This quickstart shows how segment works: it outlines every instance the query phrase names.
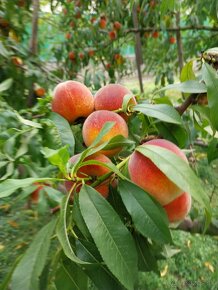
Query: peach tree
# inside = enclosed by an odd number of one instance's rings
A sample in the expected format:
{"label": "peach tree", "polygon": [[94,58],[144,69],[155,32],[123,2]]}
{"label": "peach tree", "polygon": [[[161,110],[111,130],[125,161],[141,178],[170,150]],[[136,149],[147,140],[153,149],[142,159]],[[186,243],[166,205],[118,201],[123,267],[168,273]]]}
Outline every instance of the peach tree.
{"label": "peach tree", "polygon": [[[218,107],[217,96],[218,83],[216,70],[217,60],[217,49],[211,49],[204,53],[197,76],[190,62],[183,69],[184,82],[162,88],[154,93],[152,101],[135,96],[121,85],[115,84],[102,87],[93,97],[92,93],[84,84],[71,80],[56,85],[51,102],[49,119],[53,122],[56,131],[62,141],[58,149],[44,144],[41,152],[56,170],[39,177],[30,177],[21,179],[9,178],[0,183],[0,197],[5,198],[12,195],[19,196],[21,187],[26,190],[26,195],[31,194],[33,184],[44,183],[44,190],[40,193],[56,205],[52,210],[51,221],[38,232],[24,255],[17,259],[12,269],[3,282],[3,290],[9,287],[13,290],[22,289],[88,289],[91,284],[100,289],[134,289],[137,284],[138,271],[158,271],[157,260],[166,258],[173,247],[171,231],[189,212],[192,198],[198,203],[200,208],[205,210],[205,232],[211,221],[211,208],[208,195],[204,190],[200,181],[189,164],[183,149],[190,148],[190,142],[189,130],[195,126],[195,137],[208,138],[212,145],[207,148],[210,161],[217,158],[217,134],[218,126],[217,111]],[[185,99],[175,107],[163,93],[172,88],[185,93]],[[41,127],[40,118],[33,121],[23,119],[24,126],[36,126],[40,134]],[[207,99],[202,105],[202,96]]]}
{"label": "peach tree", "polygon": [[196,4],[189,1],[153,1],[140,0],[136,1],[81,1],[59,1],[53,7],[54,11],[58,7],[57,17],[64,39],[53,46],[53,52],[59,64],[59,73],[64,78],[74,78],[82,73],[86,86],[92,84],[96,90],[109,79],[112,82],[132,73],[134,67],[131,59],[136,57],[138,64],[143,65],[142,69],[144,73],[155,72],[156,84],[174,83],[174,75],[178,73],[178,66],[181,70],[184,60],[196,56],[196,50],[200,55],[200,51],[215,46],[217,42],[217,31],[216,1],[200,1]]}

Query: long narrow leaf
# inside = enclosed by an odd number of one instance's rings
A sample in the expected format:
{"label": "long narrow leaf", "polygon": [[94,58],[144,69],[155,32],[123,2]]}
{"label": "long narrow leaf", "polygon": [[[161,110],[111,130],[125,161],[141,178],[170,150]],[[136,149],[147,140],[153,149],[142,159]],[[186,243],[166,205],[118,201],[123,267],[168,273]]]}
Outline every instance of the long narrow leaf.
{"label": "long narrow leaf", "polygon": [[160,208],[145,191],[132,182],[126,180],[124,181],[121,180],[119,183],[119,191],[122,198],[123,202],[132,218],[134,224],[136,228],[142,235],[160,243],[168,243],[172,241],[172,240],[168,226],[166,215]]}
{"label": "long narrow leaf", "polygon": [[100,253],[104,261],[109,269],[114,275],[127,289],[132,290],[136,279],[137,269],[137,254],[135,245],[132,237],[130,233],[124,225],[117,214],[107,201],[96,191],[91,186],[84,185],[80,191],[79,200],[82,215]]}
{"label": "long narrow leaf", "polygon": [[39,231],[28,249],[20,261],[12,276],[12,280],[11,289],[14,290],[39,290],[39,278],[45,265],[50,245],[51,237],[53,233],[54,229],[56,225],[56,218],[48,224]]}
{"label": "long narrow leaf", "polygon": [[133,110],[136,111],[138,111],[146,115],[147,116],[151,117],[170,123],[177,124],[181,124],[181,118],[179,114],[174,107],[164,104],[140,104],[135,106],[134,106]]}

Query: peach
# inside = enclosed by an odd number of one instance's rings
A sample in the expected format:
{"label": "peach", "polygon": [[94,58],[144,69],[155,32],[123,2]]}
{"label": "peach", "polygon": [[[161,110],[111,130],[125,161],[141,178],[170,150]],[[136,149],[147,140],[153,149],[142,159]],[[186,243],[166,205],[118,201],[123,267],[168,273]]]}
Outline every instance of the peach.
{"label": "peach", "polygon": [[[93,183],[97,177],[99,177],[110,172],[110,169],[104,166],[100,165],[87,165],[80,167],[78,171],[77,172],[77,176],[81,178],[91,177],[93,179],[85,182],[89,185]],[[100,184],[95,187],[95,188],[102,196],[107,197],[109,192],[110,177]],[[93,160],[100,161],[100,162],[112,164],[111,160],[106,156],[102,154],[98,153],[95,154],[90,156],[89,156],[84,159],[84,161]],[[71,181],[65,181],[65,187],[69,192],[74,184],[75,186],[75,182]],[[69,162],[72,164],[76,161],[77,161],[81,154],[77,154],[70,158]],[[79,181],[76,185],[76,192],[80,192],[79,191],[82,185]]]}
{"label": "peach", "polygon": [[70,59],[71,60],[75,60],[76,58],[75,52],[71,51],[68,53],[69,60]]}
{"label": "peach", "polygon": [[[129,172],[131,180],[142,188],[156,199],[161,205],[165,205],[169,203],[182,194],[183,191],[164,174],[151,160],[140,153],[136,151],[131,155],[129,160],[128,167]],[[148,144],[162,147],[167,149],[173,152],[182,159],[187,162],[188,162],[186,157],[184,153],[174,144],[168,140],[160,139],[156,139],[145,143],[142,145]]]}
{"label": "peach", "polygon": [[108,32],[108,37],[109,35],[110,40],[115,40],[117,38],[117,34],[116,31],[113,30]]}
{"label": "peach", "polygon": [[122,26],[120,22],[116,21],[115,21],[113,25],[114,29],[118,31],[120,30]]}
{"label": "peach", "polygon": [[168,204],[164,206],[164,208],[166,212],[170,223],[176,223],[180,222],[186,217],[189,212],[191,208],[191,196],[189,193],[185,192],[178,197],[172,201]]}
{"label": "peach", "polygon": [[[130,90],[123,86],[119,84],[108,84],[97,91],[94,97],[94,102],[95,110],[107,110],[111,111],[120,109],[122,106],[123,100],[125,95],[133,93]],[[134,95],[128,103],[133,105],[137,103],[136,102]],[[119,114],[126,120],[127,119],[123,116],[128,116],[124,113]]]}
{"label": "peach", "polygon": [[82,117],[86,117],[94,111],[94,99],[92,94],[88,88],[83,84],[79,82],[75,81],[66,81],[59,84],[55,87],[53,100],[52,101],[52,111],[58,113],[66,119],[72,124],[77,118]]}
{"label": "peach", "polygon": [[46,92],[44,88],[40,87],[39,87],[35,90],[35,94],[39,97],[43,97],[44,96]]}
{"label": "peach", "polygon": [[[98,145],[108,141],[114,137],[118,135],[121,135],[127,138],[128,136],[128,128],[126,123],[121,116],[120,116],[116,113],[110,111],[104,110],[98,110],[100,111],[96,111],[89,115],[89,117],[85,120],[82,131],[83,139],[86,145],[86,146],[90,146],[96,138],[104,125],[107,122],[114,122],[114,126],[111,129],[102,139],[99,143]],[[118,148],[107,150],[103,150],[100,152],[108,156],[112,156],[119,152],[123,148],[119,147]]]}
{"label": "peach", "polygon": [[107,24],[107,21],[105,17],[103,16],[100,18],[99,25],[101,29],[105,29]]}

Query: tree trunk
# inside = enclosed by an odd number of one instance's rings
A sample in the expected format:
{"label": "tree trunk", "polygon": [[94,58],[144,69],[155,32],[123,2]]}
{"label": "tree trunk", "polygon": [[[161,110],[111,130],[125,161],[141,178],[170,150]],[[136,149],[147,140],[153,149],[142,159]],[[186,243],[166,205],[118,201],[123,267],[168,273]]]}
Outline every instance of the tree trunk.
{"label": "tree trunk", "polygon": [[[192,233],[197,233],[202,234],[204,230],[204,220],[198,219],[193,220],[193,221],[189,218],[185,218],[183,221],[176,229]],[[209,226],[205,234],[213,236],[216,235],[218,235],[218,221],[216,220],[214,220]]]}
{"label": "tree trunk", "polygon": [[[135,33],[135,42],[136,40],[135,47],[135,51],[136,63],[138,74],[138,76],[140,88],[141,93],[143,93],[143,85],[141,69],[141,65],[143,62],[142,58],[141,43],[140,32],[136,32],[138,33]],[[137,11],[136,5],[133,6],[133,12],[132,10],[133,16],[133,20],[134,28],[137,29],[139,28],[139,25]]]}
{"label": "tree trunk", "polygon": [[[37,55],[38,49],[38,43],[37,39],[38,33],[38,23],[39,11],[39,7],[40,5],[39,0],[32,0],[33,11],[32,20],[32,32],[30,42],[29,50],[31,55]],[[28,107],[32,107],[34,104],[35,97],[34,94],[34,84],[32,84],[29,93],[27,102],[28,106]]]}
{"label": "tree trunk", "polygon": [[[183,49],[182,44],[181,31],[179,29],[176,32],[177,49],[178,53],[178,58],[180,73],[181,73],[183,66],[184,61],[183,58]],[[176,14],[176,24],[177,28],[181,27],[180,26],[180,13],[179,10]]]}

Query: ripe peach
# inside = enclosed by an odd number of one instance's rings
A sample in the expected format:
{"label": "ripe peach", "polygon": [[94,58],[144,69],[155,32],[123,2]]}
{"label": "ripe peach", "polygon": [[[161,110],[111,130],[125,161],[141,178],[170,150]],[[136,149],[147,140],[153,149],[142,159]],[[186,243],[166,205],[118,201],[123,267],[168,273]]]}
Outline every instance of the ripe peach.
{"label": "ripe peach", "polygon": [[39,87],[35,90],[35,94],[39,97],[41,97],[45,95],[45,89],[41,87]]}
{"label": "ripe peach", "polygon": [[154,31],[152,34],[153,39],[154,38],[158,38],[159,36],[159,32],[158,31]]}
{"label": "ripe peach", "polygon": [[68,55],[68,56],[70,60],[75,60],[76,58],[75,52],[71,51],[70,51]]}
{"label": "ripe peach", "polygon": [[172,36],[169,38],[170,45],[171,44],[175,44],[176,42],[176,38]]}
{"label": "ripe peach", "polygon": [[[156,199],[161,205],[165,205],[171,202],[177,197],[182,194],[182,190],[167,177],[151,160],[140,153],[136,151],[131,155],[128,165],[129,172],[131,180],[142,188]],[[175,153],[179,157],[185,161],[188,162],[186,157],[184,153],[174,144],[168,140],[160,139],[155,139],[150,141],[143,144],[143,145],[148,144],[162,147],[167,149]]]}
{"label": "ripe peach", "polygon": [[88,52],[89,57],[93,57],[95,53],[96,52],[92,49],[91,48]]}
{"label": "ripe peach", "polygon": [[178,197],[172,201],[168,204],[164,206],[164,208],[166,212],[170,223],[174,223],[181,222],[186,216],[189,212],[191,208],[191,196],[189,193],[185,192]]}
{"label": "ripe peach", "polygon": [[106,64],[106,68],[108,71],[111,67],[111,64],[109,63]]}
{"label": "ripe peach", "polygon": [[[90,177],[93,179],[91,180],[86,181],[86,184],[90,185],[94,182],[96,178],[101,176],[110,172],[110,169],[104,166],[100,165],[87,165],[80,167],[78,171],[77,172],[77,176],[81,178]],[[102,196],[107,197],[109,192],[109,190],[110,178],[107,179],[97,186],[95,188]],[[93,155],[92,155],[85,158],[84,161],[93,160],[100,161],[100,162],[112,164],[111,160],[106,156],[102,154],[98,153]],[[68,191],[70,191],[73,185],[76,185],[76,192],[79,192],[82,185],[80,181],[76,184],[72,181],[65,181],[65,186]],[[68,161],[72,164],[76,162],[80,156],[82,154],[76,154]]]}
{"label": "ripe peach", "polygon": [[122,26],[120,22],[116,21],[115,21],[113,25],[114,29],[118,31],[120,30]]}
{"label": "ripe peach", "polygon": [[19,67],[23,65],[23,61],[20,57],[14,56],[13,57],[12,55],[11,60],[14,65]]}
{"label": "ripe peach", "polygon": [[106,18],[105,17],[101,17],[100,22],[99,20],[99,25],[101,29],[105,29],[107,24]]}
{"label": "ripe peach", "polygon": [[72,124],[77,118],[82,117],[86,117],[94,111],[94,99],[92,94],[88,88],[83,84],[79,82],[75,81],[66,81],[59,84],[55,87],[53,100],[52,101],[52,111],[58,113],[66,119]]}
{"label": "ripe peach", "polygon": [[82,60],[83,60],[85,56],[84,53],[80,52],[79,54],[79,58]]}
{"label": "ripe peach", "polygon": [[115,54],[114,55],[114,59],[118,65],[121,65],[124,61],[123,56],[121,54],[117,53]]}
{"label": "ripe peach", "polygon": [[108,37],[109,35],[110,40],[115,40],[117,38],[117,34],[116,31],[113,30],[108,32]]}
{"label": "ripe peach", "polygon": [[121,29],[122,25],[120,22],[116,21],[115,20],[113,27],[114,25],[114,29],[118,31]]}
{"label": "ripe peach", "polygon": [[68,40],[71,39],[71,32],[70,34],[69,32],[65,34],[65,38]]}
{"label": "ripe peach", "polygon": [[[130,90],[123,86],[119,84],[108,84],[97,91],[94,97],[94,100],[95,110],[107,110],[111,111],[116,110],[122,108],[123,99],[126,94],[133,94]],[[134,95],[128,104],[136,104],[136,101]],[[125,115],[126,117],[126,114],[121,114],[122,118],[123,116],[126,121]]]}
{"label": "ripe peach", "polygon": [[[99,143],[98,145],[110,140],[112,138],[118,135],[121,135],[127,138],[128,136],[128,128],[126,123],[121,116],[113,112],[105,110],[99,110],[101,111],[96,111],[94,112],[85,120],[82,131],[83,139],[86,145],[86,146],[90,146],[95,139],[106,122],[113,122],[115,123],[113,127],[111,129],[102,139]],[[109,150],[102,150],[101,152],[107,156],[112,156],[119,152],[122,148],[119,148],[121,147]]]}

